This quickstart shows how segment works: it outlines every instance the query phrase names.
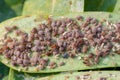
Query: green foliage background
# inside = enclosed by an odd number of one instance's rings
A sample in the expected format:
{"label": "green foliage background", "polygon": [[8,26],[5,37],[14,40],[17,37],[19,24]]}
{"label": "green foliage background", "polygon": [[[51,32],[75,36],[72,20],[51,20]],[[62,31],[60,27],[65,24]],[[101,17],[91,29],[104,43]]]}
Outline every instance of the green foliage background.
{"label": "green foliage background", "polygon": [[[0,0],[0,22],[1,22],[10,18],[22,15],[22,13],[25,14],[33,14],[32,11],[34,9],[30,9],[29,6],[27,8],[28,11],[24,11],[26,10],[26,7],[27,5],[24,5],[24,3],[28,3],[29,1],[33,1],[32,4],[34,4],[35,2],[36,5],[41,3],[37,3],[37,0]],[[120,0],[84,0],[86,1],[82,0],[84,5],[85,6],[79,7],[82,8],[83,12],[86,11],[84,12],[91,11],[103,11],[107,12],[120,13]],[[9,68],[4,65],[1,62],[0,64],[0,80],[8,80],[9,77],[9,80],[24,80],[26,76],[31,76],[31,74],[20,73],[15,71],[11,69],[10,72],[9,76],[8,78]],[[44,13],[49,14],[49,13],[44,11],[44,5],[41,7],[38,6],[38,9],[35,10],[42,10],[43,12]],[[19,75],[23,75],[21,76],[16,76],[17,74]],[[33,74],[36,78],[36,74],[35,76],[33,73],[31,79],[33,76]],[[57,9],[60,8],[59,6]],[[56,8],[55,11],[53,12],[56,12]],[[41,0],[40,0],[38,1],[43,1]],[[46,1],[44,0],[43,0],[44,2]],[[35,4],[34,7],[36,7]],[[56,5],[55,5],[56,7],[58,6]],[[68,9],[67,6],[66,9]],[[64,8],[63,11],[64,13]],[[49,1],[51,0],[47,0]],[[24,6],[24,10],[23,8]],[[63,12],[62,14],[64,14]],[[50,75],[49,73],[48,75]],[[49,6],[49,3],[48,4]],[[61,9],[62,11],[62,8]],[[59,10],[58,11],[59,13]],[[10,77],[11,76],[13,77]]]}

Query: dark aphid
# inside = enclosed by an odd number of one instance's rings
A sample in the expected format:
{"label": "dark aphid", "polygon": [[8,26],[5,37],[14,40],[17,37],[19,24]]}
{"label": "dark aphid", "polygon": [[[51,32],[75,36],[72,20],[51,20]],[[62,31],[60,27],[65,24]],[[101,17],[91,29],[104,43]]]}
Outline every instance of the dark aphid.
{"label": "dark aphid", "polygon": [[12,56],[10,55],[12,54],[6,53],[5,56],[7,59],[11,59]]}
{"label": "dark aphid", "polygon": [[0,49],[0,54],[2,54],[4,50],[1,48]]}
{"label": "dark aphid", "polygon": [[91,63],[88,61],[90,60],[84,59],[83,62],[86,66],[91,66]]}
{"label": "dark aphid", "polygon": [[91,17],[89,17],[85,20],[88,22],[89,22],[94,19]]}
{"label": "dark aphid", "polygon": [[77,16],[76,19],[79,20],[83,20],[83,16]]}
{"label": "dark aphid", "polygon": [[92,66],[94,64],[94,60],[93,62],[95,55],[92,53],[91,52],[88,56],[83,58],[83,63],[87,66]]}
{"label": "dark aphid", "polygon": [[92,53],[91,52],[88,56],[88,58],[93,58],[95,55]]}
{"label": "dark aphid", "polygon": [[120,42],[120,39],[116,38],[113,38],[112,41],[117,43]]}
{"label": "dark aphid", "polygon": [[14,61],[11,62],[13,66],[17,66],[17,63]]}
{"label": "dark aphid", "polygon": [[14,25],[14,26],[11,27],[12,30],[17,30],[18,28],[18,27]]}
{"label": "dark aphid", "polygon": [[44,53],[48,56],[51,56],[52,55],[52,51],[51,51]]}
{"label": "dark aphid", "polygon": [[107,80],[107,78],[106,77],[102,77],[98,80]]}
{"label": "dark aphid", "polygon": [[58,48],[58,45],[56,44],[54,44],[50,47],[54,50]]}
{"label": "dark aphid", "polygon": [[60,62],[59,65],[60,66],[66,65],[65,64],[64,62]]}
{"label": "dark aphid", "polygon": [[31,33],[37,33],[37,31],[38,33],[37,28],[33,28],[31,31]]}
{"label": "dark aphid", "polygon": [[65,54],[62,54],[63,59],[64,58],[68,58],[69,57],[68,53],[63,53]]}

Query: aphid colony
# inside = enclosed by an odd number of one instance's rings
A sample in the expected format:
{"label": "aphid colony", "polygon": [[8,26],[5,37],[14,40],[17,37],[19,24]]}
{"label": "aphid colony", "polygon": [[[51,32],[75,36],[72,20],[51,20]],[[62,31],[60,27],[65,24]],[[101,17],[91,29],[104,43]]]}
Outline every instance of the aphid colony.
{"label": "aphid colony", "polygon": [[[82,58],[84,64],[88,66],[91,66],[96,64],[99,63],[99,59],[107,56],[114,52],[120,54],[120,23],[116,23],[114,24],[109,22],[109,24],[108,25],[108,21],[102,20],[101,21],[91,17],[85,18],[81,16],[79,16],[75,18],[63,18],[55,20],[52,18],[48,18],[47,22],[46,23],[42,23],[38,26],[33,28],[30,32],[31,33],[26,33],[26,32],[19,29],[19,26],[5,27],[6,31],[6,34],[4,35],[4,39],[1,39],[1,43],[0,54],[5,56],[7,59],[11,60],[11,63],[15,66],[20,66],[24,67],[33,66],[39,65],[37,70],[46,68],[46,66],[49,66],[49,68],[56,68],[57,66],[61,66],[65,65],[65,62],[57,63],[52,61],[51,62],[49,58],[44,58],[47,56],[54,56],[58,55],[58,57],[66,59],[71,58],[75,58],[80,54],[85,54],[89,55]],[[14,38],[8,35],[12,33],[16,33],[16,37],[14,37]],[[88,52],[92,49],[95,50],[92,52]],[[112,26],[112,30],[111,28]]]}

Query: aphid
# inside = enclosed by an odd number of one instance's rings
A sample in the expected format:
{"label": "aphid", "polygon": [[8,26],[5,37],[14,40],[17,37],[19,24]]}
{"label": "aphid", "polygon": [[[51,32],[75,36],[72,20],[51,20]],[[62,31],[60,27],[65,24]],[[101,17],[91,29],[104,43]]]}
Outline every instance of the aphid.
{"label": "aphid", "polygon": [[88,58],[93,58],[95,55],[92,53],[91,52],[88,56]]}
{"label": "aphid", "polygon": [[13,61],[10,63],[14,66],[17,66],[17,63],[14,61]]}
{"label": "aphid", "polygon": [[76,76],[76,79],[79,80],[80,78],[80,76]]}
{"label": "aphid", "polygon": [[23,34],[23,31],[19,30],[16,30],[15,32],[17,36],[19,36]]}
{"label": "aphid", "polygon": [[50,68],[53,69],[57,67],[57,64],[54,62],[50,62],[49,65]]}
{"label": "aphid", "polygon": [[30,62],[32,66],[35,66],[38,62],[38,57],[32,57],[31,59],[30,57]]}
{"label": "aphid", "polygon": [[20,51],[14,51],[14,54],[18,57],[20,57],[21,53]]}
{"label": "aphid", "polygon": [[40,36],[44,35],[44,31],[43,30],[39,30],[38,33]]}
{"label": "aphid", "polygon": [[102,77],[98,80],[107,80],[107,78],[106,77]]}
{"label": "aphid", "polygon": [[12,60],[16,61],[18,59],[16,58],[18,57],[14,56],[13,55]]}
{"label": "aphid", "polygon": [[12,30],[17,30],[18,28],[18,27],[14,25],[14,26],[11,27]]}
{"label": "aphid", "polygon": [[76,56],[76,55],[72,53],[68,55],[72,58],[75,58]]}
{"label": "aphid", "polygon": [[65,54],[62,54],[63,59],[64,58],[68,58],[69,57],[68,53],[63,53]]}
{"label": "aphid", "polygon": [[59,29],[58,33],[61,34],[66,30],[62,27],[59,27]]}
{"label": "aphid", "polygon": [[34,42],[34,46],[35,44],[36,46],[40,45],[40,41],[38,40],[34,40],[33,44]]}
{"label": "aphid", "polygon": [[11,55],[8,53],[6,55],[5,53],[5,57],[8,59],[11,59]]}
{"label": "aphid", "polygon": [[5,29],[7,32],[11,32],[12,30],[12,28],[10,27],[5,27]]}
{"label": "aphid", "polygon": [[39,47],[40,46],[34,46],[34,48],[33,46],[31,50],[37,52],[40,50]]}
{"label": "aphid", "polygon": [[54,27],[56,26],[56,21],[52,21],[51,26]]}
{"label": "aphid", "polygon": [[59,65],[60,66],[66,65],[65,64],[64,62],[60,62]]}
{"label": "aphid", "polygon": [[44,66],[40,65],[36,67],[36,69],[37,71],[45,69],[44,68]]}
{"label": "aphid", "polygon": [[31,33],[37,33],[37,29],[35,28],[34,27],[31,31]]}
{"label": "aphid", "polygon": [[63,20],[61,26],[62,27],[66,27],[66,24]]}
{"label": "aphid", "polygon": [[19,58],[18,57],[17,62],[18,64],[22,64],[23,62],[23,60]]}
{"label": "aphid", "polygon": [[84,45],[82,49],[82,52],[85,53],[88,51],[88,46]]}
{"label": "aphid", "polygon": [[61,25],[61,21],[59,20],[56,21],[56,26],[60,26]]}
{"label": "aphid", "polygon": [[47,62],[46,60],[42,59],[40,59],[39,62],[40,65],[45,66],[46,66]]}
{"label": "aphid", "polygon": [[94,59],[94,57],[91,53],[88,57],[84,57],[83,59],[83,63],[87,66],[89,66],[93,65],[93,63],[92,59]]}
{"label": "aphid", "polygon": [[83,20],[83,16],[77,16],[76,19],[79,20]]}

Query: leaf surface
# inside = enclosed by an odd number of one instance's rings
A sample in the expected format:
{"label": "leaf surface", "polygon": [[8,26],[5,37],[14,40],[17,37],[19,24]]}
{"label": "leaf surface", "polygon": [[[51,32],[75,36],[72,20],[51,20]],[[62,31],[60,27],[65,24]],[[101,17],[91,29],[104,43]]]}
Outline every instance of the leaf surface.
{"label": "leaf surface", "polygon": [[[57,64],[61,62],[59,61],[62,61],[66,63],[66,65],[59,67],[58,67],[54,69],[49,69],[47,68],[43,70],[36,71],[36,66],[30,67],[32,66],[28,67],[28,70],[26,70],[26,68],[18,66],[19,67],[12,66],[11,62],[9,62],[11,61],[5,58],[5,56],[1,55],[0,56],[0,61],[9,67],[18,71],[26,72],[31,73],[45,73],[58,72],[76,70],[81,70],[92,69],[101,68],[116,67],[120,67],[120,55],[116,54],[113,56],[109,55],[104,58],[101,58],[99,64],[97,64],[93,66],[85,66],[87,65],[83,64],[83,61],[78,59],[78,57],[82,57],[84,55],[81,55],[73,59],[71,58],[65,59],[61,58],[57,59],[54,57],[50,57],[48,58],[52,61],[55,61]],[[7,26],[12,26],[16,25],[17,26],[22,30],[24,30],[24,31],[29,33],[32,28],[38,26],[42,21],[45,22],[45,19],[44,18],[39,16],[40,17],[33,15],[35,16],[31,16],[27,17],[25,16],[19,17],[5,21],[6,22],[1,23],[0,28],[1,26],[0,33],[1,33],[0,38],[2,38],[5,30],[4,27]],[[94,17],[100,20],[107,19],[105,20],[111,21],[115,23],[120,21],[120,16],[117,14],[102,12],[85,12],[87,13],[71,14],[65,16],[70,17],[74,17],[78,15],[84,16],[84,18],[89,17],[89,16]],[[15,34],[10,34],[11,37],[15,37]],[[55,19],[56,19],[61,17],[55,17]],[[93,51],[94,53],[94,50]]]}

